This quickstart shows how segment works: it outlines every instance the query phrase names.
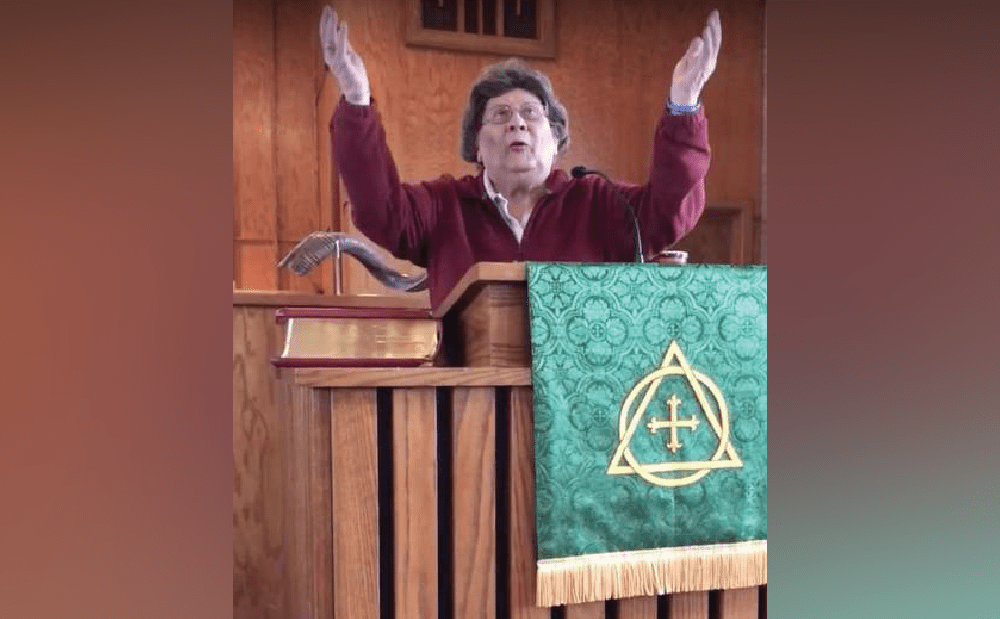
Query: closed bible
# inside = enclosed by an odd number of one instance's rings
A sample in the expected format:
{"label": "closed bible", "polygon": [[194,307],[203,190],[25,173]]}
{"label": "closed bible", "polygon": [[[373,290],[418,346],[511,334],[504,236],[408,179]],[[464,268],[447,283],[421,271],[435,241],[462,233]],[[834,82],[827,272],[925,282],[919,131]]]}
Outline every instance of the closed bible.
{"label": "closed bible", "polygon": [[277,321],[285,323],[285,341],[280,357],[274,361],[275,365],[287,367],[407,367],[433,364],[441,339],[440,321],[431,317],[430,311],[383,308],[325,308],[289,308],[278,310]]}

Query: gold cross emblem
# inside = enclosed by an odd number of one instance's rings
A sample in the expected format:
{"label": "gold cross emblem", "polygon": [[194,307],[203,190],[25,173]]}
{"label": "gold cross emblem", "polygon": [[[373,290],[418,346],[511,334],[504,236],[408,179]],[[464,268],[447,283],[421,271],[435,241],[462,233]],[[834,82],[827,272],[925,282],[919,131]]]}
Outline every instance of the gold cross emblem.
{"label": "gold cross emblem", "polygon": [[[673,487],[694,483],[716,468],[742,468],[743,464],[729,440],[729,415],[725,400],[720,390],[707,375],[691,368],[676,341],[671,341],[660,366],[641,378],[624,400],[619,415],[619,439],[607,471],[608,475],[636,474],[650,483],[662,486]],[[698,408],[719,440],[717,448],[710,459],[690,461],[667,459],[660,462],[640,463],[631,451],[630,442],[663,380],[670,375],[683,377],[694,394]],[[665,447],[675,454],[681,446],[677,430],[687,429],[694,433],[699,427],[698,418],[679,419],[677,414],[681,401],[674,392],[666,401],[670,416],[666,421],[653,418],[646,425],[652,434],[659,429],[670,429],[670,436]],[[680,477],[662,476],[657,473],[678,473]]]}
{"label": "gold cross emblem", "polygon": [[689,419],[683,420],[677,418],[677,409],[682,401],[673,393],[667,402],[670,413],[669,421],[662,421],[656,418],[651,418],[647,426],[651,434],[655,434],[658,429],[670,429],[670,438],[666,445],[668,449],[675,453],[681,446],[678,435],[678,430],[684,428],[694,431],[698,426],[698,419],[693,416]]}

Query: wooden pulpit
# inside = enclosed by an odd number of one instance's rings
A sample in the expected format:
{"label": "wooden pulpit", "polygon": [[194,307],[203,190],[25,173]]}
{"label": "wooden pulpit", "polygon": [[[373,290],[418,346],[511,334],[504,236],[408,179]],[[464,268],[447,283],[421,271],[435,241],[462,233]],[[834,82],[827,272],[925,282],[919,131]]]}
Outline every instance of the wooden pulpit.
{"label": "wooden pulpit", "polygon": [[[415,368],[280,368],[279,375],[279,414],[284,425],[285,483],[284,534],[285,560],[284,605],[290,618],[437,618],[547,618],[557,611],[535,606],[534,496],[530,362],[524,264],[480,263],[468,271],[434,315],[443,321],[449,363]],[[710,606],[714,617],[733,619],[766,616],[761,590],[754,588],[725,591],[687,593],[566,606],[566,619],[633,618],[708,619]]]}

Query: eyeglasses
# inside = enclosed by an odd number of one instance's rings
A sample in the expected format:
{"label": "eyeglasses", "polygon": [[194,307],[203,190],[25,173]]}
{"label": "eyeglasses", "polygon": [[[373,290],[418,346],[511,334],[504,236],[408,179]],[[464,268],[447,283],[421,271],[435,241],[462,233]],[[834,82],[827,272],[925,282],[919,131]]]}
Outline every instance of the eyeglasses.
{"label": "eyeglasses", "polygon": [[[498,105],[484,111],[484,122],[492,124],[505,124],[511,121],[514,111],[512,107],[508,105]],[[528,102],[521,106],[518,110],[520,117],[529,122],[537,122],[542,120],[546,115],[545,109],[542,105],[532,102]]]}

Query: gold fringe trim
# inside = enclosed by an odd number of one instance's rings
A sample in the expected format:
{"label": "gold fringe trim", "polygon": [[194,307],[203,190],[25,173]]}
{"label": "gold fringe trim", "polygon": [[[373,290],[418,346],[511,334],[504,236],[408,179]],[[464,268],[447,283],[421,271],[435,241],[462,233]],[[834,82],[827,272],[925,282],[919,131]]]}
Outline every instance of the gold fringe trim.
{"label": "gold fringe trim", "polygon": [[757,540],[735,543],[598,554],[538,561],[537,582],[537,606],[546,607],[628,597],[658,595],[677,592],[750,587],[767,583],[767,540]]}

